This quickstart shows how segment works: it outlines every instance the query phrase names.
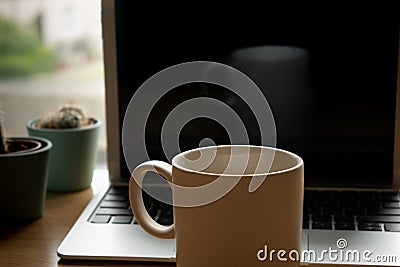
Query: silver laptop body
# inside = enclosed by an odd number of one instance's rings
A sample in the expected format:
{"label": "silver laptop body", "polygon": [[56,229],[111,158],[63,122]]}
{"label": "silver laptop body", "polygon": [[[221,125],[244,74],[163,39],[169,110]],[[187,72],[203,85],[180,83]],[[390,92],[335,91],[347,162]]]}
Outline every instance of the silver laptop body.
{"label": "silver laptop body", "polygon": [[[138,224],[91,223],[90,219],[109,188],[107,187],[93,197],[57,250],[58,255],[64,259],[116,260],[174,262],[175,260],[174,240],[167,240],[155,238],[144,232]],[[381,231],[339,230],[308,229],[303,231],[302,251],[314,251],[316,258],[306,252],[304,262],[332,263],[341,265],[346,264],[377,265],[400,266],[400,232],[389,232],[383,227]],[[121,161],[125,161],[121,155],[120,108],[118,86],[117,56],[115,4],[119,0],[103,0],[102,7],[102,14],[105,62],[106,86],[107,133],[108,145],[108,166],[110,181],[110,185],[119,186],[127,186],[126,179],[121,172]],[[367,188],[363,187],[320,186],[307,188],[307,190],[349,190],[389,192],[399,192],[400,186],[400,122],[399,110],[400,96],[397,91],[396,96],[395,120],[394,157],[392,181],[389,186],[379,188],[371,187]],[[361,260],[352,260],[354,250],[361,252],[370,251],[369,260],[361,256]],[[336,250],[345,253],[342,259],[329,256],[329,250]],[[325,255],[322,260],[317,259],[320,255]],[[306,174],[308,166],[305,158]],[[350,257],[348,261],[344,259],[346,255]],[[341,242],[346,242],[342,248]],[[382,256],[378,260],[376,256]]]}

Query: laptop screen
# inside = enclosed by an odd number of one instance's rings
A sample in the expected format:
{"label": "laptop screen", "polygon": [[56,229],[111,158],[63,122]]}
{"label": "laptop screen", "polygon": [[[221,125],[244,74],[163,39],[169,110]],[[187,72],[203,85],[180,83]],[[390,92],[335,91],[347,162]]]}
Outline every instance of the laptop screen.
{"label": "laptop screen", "polygon": [[[355,19],[353,14],[343,15],[339,20],[325,14],[305,21],[297,16],[286,17],[284,22],[257,16],[244,20],[189,16],[185,17],[167,16],[143,20],[140,9],[135,8],[133,1],[115,1],[116,21],[118,84],[121,127],[129,100],[141,84],[158,72],[173,65],[191,61],[211,61],[232,65],[245,73],[256,82],[268,100],[275,118],[277,138],[277,147],[294,152],[302,157],[305,163],[305,186],[391,187],[392,183],[397,72],[399,41],[399,22],[396,16],[375,20],[361,14]],[[180,103],[188,99],[201,96],[210,97],[223,101],[239,114],[249,134],[249,143],[260,146],[259,130],[251,110],[237,97],[224,88],[209,84],[193,83],[174,88],[154,106],[146,125],[146,148],[151,159],[167,160],[161,145],[161,126],[169,112]],[[179,142],[181,151],[197,147],[202,139],[210,138],[217,144],[229,144],[229,133],[215,121],[199,118],[186,124],[180,133]],[[290,62],[282,68],[290,69],[286,77],[277,77],[281,66],[263,62],[262,55],[266,51],[273,55],[288,47],[300,51],[302,63],[293,62],[293,66],[303,66],[299,69],[293,68]],[[121,176],[128,178],[130,173],[124,160],[121,160]],[[263,88],[264,84],[279,84],[274,88]],[[254,62],[245,64],[246,53]],[[137,165],[147,159],[136,158]]]}

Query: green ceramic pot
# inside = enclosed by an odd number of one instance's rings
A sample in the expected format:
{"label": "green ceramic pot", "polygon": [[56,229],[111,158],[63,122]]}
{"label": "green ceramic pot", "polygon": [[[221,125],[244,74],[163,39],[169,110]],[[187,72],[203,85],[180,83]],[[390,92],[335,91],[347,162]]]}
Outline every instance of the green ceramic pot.
{"label": "green ceramic pot", "polygon": [[41,216],[44,210],[46,193],[47,179],[49,160],[49,153],[52,147],[52,143],[48,140],[42,138],[30,137],[17,137],[13,138],[9,138],[9,146],[15,146],[15,144],[23,142],[25,144],[34,141],[38,146],[28,150],[7,154],[0,154],[0,188],[2,189],[0,195],[0,211],[2,222],[29,221],[37,218]]}
{"label": "green ceramic pot", "polygon": [[30,136],[37,136],[49,139],[53,144],[53,148],[50,159],[48,182],[47,190],[57,192],[70,192],[84,189],[90,186],[97,155],[99,134],[102,123],[100,119],[93,119],[94,123],[81,128],[63,129],[47,129],[33,127],[38,119],[28,122],[27,129]]}

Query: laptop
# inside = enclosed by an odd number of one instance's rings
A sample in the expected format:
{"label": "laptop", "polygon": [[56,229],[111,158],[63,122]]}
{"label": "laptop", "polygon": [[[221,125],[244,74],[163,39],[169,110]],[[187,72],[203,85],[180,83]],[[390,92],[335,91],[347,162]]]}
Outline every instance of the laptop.
{"label": "laptop", "polygon": [[[337,20],[326,14],[314,18],[313,23],[305,22],[295,16],[287,18],[285,23],[255,15],[250,21],[224,19],[220,21],[217,17],[171,16],[143,19],[138,14],[142,12],[133,1],[104,0],[102,4],[106,97],[109,186],[94,196],[59,247],[57,253],[62,259],[76,259],[175,262],[174,240],[158,239],[147,234],[136,222],[129,207],[127,185],[131,170],[127,167],[121,138],[125,112],[132,96],[142,83],[158,72],[180,63],[200,60],[218,62],[235,66],[255,81],[268,99],[275,118],[277,138],[276,146],[293,152],[301,156],[305,163],[305,186],[302,243],[303,263],[359,264],[396,266],[400,264],[400,123],[400,97],[398,93],[399,23],[397,17],[388,16],[378,21],[364,15],[344,14]],[[146,126],[146,152],[150,159],[169,161],[161,146],[160,129],[168,113],[182,101],[199,96],[216,98],[224,102],[241,115],[249,134],[250,144],[259,145],[260,137],[249,110],[238,97],[213,84],[194,83],[175,88],[155,105]],[[179,146],[182,151],[198,146],[203,137],[211,138],[216,144],[227,144],[227,134],[215,121],[198,119],[190,122],[180,131]],[[162,178],[155,174],[149,174],[144,183],[149,194],[143,194],[148,213],[161,224],[166,225],[173,223],[172,207],[152,197],[153,193],[171,198],[171,193]],[[284,64],[269,66],[257,53],[283,47],[293,47],[302,56]],[[147,160],[138,147],[129,165],[136,165]],[[274,84],[280,89],[272,93],[262,86]],[[190,24],[192,31],[188,32],[184,24]],[[246,60],[253,55],[257,55],[250,63]],[[279,72],[281,67],[289,72]]]}

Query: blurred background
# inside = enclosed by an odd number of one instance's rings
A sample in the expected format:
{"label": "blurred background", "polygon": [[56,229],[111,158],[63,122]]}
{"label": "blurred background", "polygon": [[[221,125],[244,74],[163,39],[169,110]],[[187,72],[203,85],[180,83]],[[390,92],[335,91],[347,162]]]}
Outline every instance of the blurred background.
{"label": "blurred background", "polygon": [[101,29],[101,0],[0,0],[0,108],[3,112],[7,136],[27,136],[25,125],[29,120],[54,112],[61,105],[68,102],[82,105],[88,116],[100,118],[103,122],[99,145],[98,165],[105,167],[106,136],[104,90],[104,78]]}

